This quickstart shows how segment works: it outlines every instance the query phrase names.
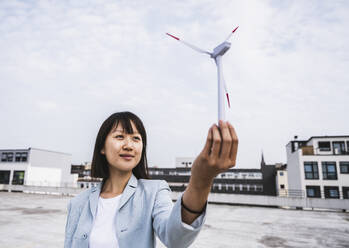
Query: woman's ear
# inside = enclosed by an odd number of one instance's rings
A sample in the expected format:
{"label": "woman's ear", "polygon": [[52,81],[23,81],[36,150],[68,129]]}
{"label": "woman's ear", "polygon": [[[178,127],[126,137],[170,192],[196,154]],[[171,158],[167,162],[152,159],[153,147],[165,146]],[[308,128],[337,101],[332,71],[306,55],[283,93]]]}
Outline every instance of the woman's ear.
{"label": "woman's ear", "polygon": [[104,155],[105,155],[105,153],[104,148],[99,152]]}

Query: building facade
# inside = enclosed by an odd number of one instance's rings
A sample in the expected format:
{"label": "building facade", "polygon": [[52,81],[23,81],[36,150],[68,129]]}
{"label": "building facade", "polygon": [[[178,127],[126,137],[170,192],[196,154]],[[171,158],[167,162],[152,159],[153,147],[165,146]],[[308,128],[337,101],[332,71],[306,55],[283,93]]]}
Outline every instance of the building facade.
{"label": "building facade", "polygon": [[77,183],[77,187],[82,188],[90,188],[98,185],[102,180],[101,178],[92,178],[91,175],[91,162],[85,162],[85,163],[78,165],[80,164],[75,165],[71,165],[71,174],[75,174],[78,175]]}
{"label": "building facade", "polygon": [[293,140],[288,143],[286,147],[287,155],[287,163],[289,194],[296,196],[301,196],[315,198],[326,198],[349,199],[349,136],[315,136],[305,140]]}
{"label": "building facade", "polygon": [[276,169],[276,188],[277,196],[281,196],[285,197],[289,196],[288,193],[288,185],[287,168],[287,164],[284,164],[280,163],[275,165]]}
{"label": "building facade", "polygon": [[48,186],[71,186],[74,182],[74,176],[70,174],[71,158],[72,158],[71,154],[64,153],[34,148],[29,148],[27,149],[6,149],[0,150],[0,184],[25,185]]}
{"label": "building facade", "polygon": [[[220,173],[214,180],[211,192],[217,193],[240,194],[265,195],[276,195],[276,183],[275,179],[276,171],[275,165],[267,165],[264,161],[263,155],[260,169],[230,169],[224,173]],[[167,181],[172,191],[182,192],[186,189],[191,175],[191,166],[189,167],[182,163],[194,162],[193,158],[180,158],[175,160],[178,167],[174,168],[149,168],[149,174],[152,179],[161,179]]]}

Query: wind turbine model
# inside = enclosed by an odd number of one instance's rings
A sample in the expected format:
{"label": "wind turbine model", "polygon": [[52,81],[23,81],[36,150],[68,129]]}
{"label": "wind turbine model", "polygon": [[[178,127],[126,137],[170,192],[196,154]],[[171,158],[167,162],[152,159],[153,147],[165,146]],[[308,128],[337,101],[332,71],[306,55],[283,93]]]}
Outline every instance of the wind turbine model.
{"label": "wind turbine model", "polygon": [[226,95],[229,108],[230,108],[230,103],[229,96],[226,85],[223,78],[222,65],[222,56],[230,49],[231,43],[227,41],[231,38],[231,37],[234,32],[239,28],[237,26],[229,35],[226,40],[215,48],[214,47],[213,52],[209,52],[195,46],[182,40],[177,37],[167,33],[166,34],[175,39],[181,42],[185,45],[201,53],[204,53],[210,55],[210,57],[214,59],[217,66],[218,82],[218,121],[221,120],[225,121],[225,115],[224,94],[224,90]]}

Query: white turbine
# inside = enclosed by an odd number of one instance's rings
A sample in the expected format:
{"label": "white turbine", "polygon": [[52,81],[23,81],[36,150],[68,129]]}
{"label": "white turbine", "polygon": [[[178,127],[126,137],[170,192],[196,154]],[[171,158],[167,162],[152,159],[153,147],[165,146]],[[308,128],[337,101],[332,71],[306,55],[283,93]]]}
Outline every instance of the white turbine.
{"label": "white turbine", "polygon": [[210,55],[210,57],[214,59],[217,66],[218,82],[218,121],[221,120],[225,121],[225,115],[224,94],[224,90],[226,95],[229,108],[230,108],[230,103],[228,91],[226,85],[224,81],[222,69],[222,56],[230,49],[231,43],[227,41],[231,38],[231,37],[234,32],[239,28],[237,26],[229,35],[226,40],[215,48],[214,47],[213,52],[209,52],[195,46],[182,40],[175,36],[168,33],[166,33],[166,34],[198,52],[203,53]]}

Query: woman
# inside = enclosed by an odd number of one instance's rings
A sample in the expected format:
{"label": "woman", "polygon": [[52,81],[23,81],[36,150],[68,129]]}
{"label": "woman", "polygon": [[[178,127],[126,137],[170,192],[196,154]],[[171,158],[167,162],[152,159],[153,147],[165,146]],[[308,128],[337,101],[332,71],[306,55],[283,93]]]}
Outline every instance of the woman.
{"label": "woman", "polygon": [[207,200],[213,181],[216,175],[234,166],[236,159],[238,140],[233,127],[227,122],[219,121],[219,126],[213,125],[209,130],[205,146],[193,163],[190,180],[186,189],[174,205],[171,201],[169,185],[163,180],[149,180],[148,173],[146,151],[147,139],[145,130],[141,120],[131,112],[119,112],[110,116],[102,125],[97,135],[92,164],[92,177],[104,178],[102,183],[77,195],[68,203],[68,214],[65,233],[65,247],[88,247],[92,248],[109,247],[115,247],[142,248],[155,247],[155,240],[154,232],[167,247],[188,247],[194,240],[201,229],[205,219]]}

